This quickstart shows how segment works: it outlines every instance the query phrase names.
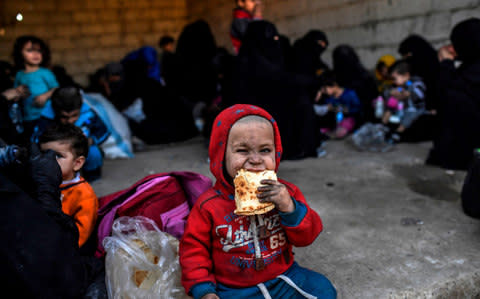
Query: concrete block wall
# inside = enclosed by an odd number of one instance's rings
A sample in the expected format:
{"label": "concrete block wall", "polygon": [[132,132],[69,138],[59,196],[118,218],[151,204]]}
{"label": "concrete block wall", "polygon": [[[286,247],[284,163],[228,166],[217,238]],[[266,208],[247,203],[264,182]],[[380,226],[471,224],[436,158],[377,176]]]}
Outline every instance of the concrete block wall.
{"label": "concrete block wall", "polygon": [[[0,59],[10,61],[15,38],[25,34],[33,34],[45,40],[50,47],[52,54],[52,63],[63,65],[76,81],[83,85],[88,84],[88,76],[107,63],[121,59],[128,52],[144,45],[156,46],[160,36],[167,33],[177,38],[186,20],[186,4],[184,0],[38,0],[0,0],[0,27],[5,28],[4,32],[0,31]],[[24,18],[22,22],[13,22],[18,11],[22,13]]]}
{"label": "concrete block wall", "polygon": [[[391,54],[398,57],[397,49],[400,42],[411,33],[416,33],[425,37],[437,48],[447,43],[450,32],[454,25],[460,21],[473,16],[480,17],[480,0],[328,0],[264,0],[265,8],[264,15],[266,19],[275,23],[280,33],[287,35],[292,42],[303,35],[310,29],[320,29],[326,32],[330,41],[330,47],[323,57],[327,63],[331,63],[331,52],[336,45],[346,43],[351,45],[356,49],[364,64],[368,69],[373,69],[378,58],[385,54]],[[187,7],[189,20],[202,18],[210,23],[219,45],[224,46],[231,50],[229,31],[234,1],[230,0],[215,0],[205,1],[187,0]]]}

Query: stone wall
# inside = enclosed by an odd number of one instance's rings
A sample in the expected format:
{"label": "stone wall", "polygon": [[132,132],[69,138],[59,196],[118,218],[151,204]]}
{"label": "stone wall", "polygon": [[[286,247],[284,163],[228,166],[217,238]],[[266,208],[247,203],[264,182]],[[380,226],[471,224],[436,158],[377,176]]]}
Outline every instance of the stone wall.
{"label": "stone wall", "polygon": [[[49,44],[52,51],[52,63],[65,66],[68,72],[81,84],[87,84],[88,76],[106,63],[120,59],[128,52],[143,45],[156,46],[159,37],[164,34],[178,36],[186,22],[202,18],[209,22],[219,45],[224,46],[231,50],[229,31],[234,1],[230,0],[74,0],[2,0],[0,4],[0,60],[11,60],[11,52],[15,38],[24,34],[33,34],[42,38]],[[339,43],[347,43],[353,45],[368,68],[373,68],[378,57],[387,53],[397,55],[396,49],[399,42],[410,33],[418,33],[424,36],[438,46],[447,42],[450,30],[457,22],[471,16],[480,16],[480,0],[282,0],[265,0],[265,18],[275,23],[280,32],[288,36],[292,42],[312,28],[324,30],[328,34],[331,44],[324,58],[330,63],[331,51]],[[23,22],[15,22],[14,18],[19,11],[25,16]]]}
{"label": "stone wall", "polygon": [[[130,51],[144,45],[156,46],[160,36],[168,33],[176,38],[185,24],[186,16],[185,0],[0,0],[0,27],[4,28],[0,33],[0,59],[11,61],[11,53],[15,38],[25,34],[33,34],[45,40],[50,46],[52,53],[52,63],[63,65],[66,69],[79,83],[86,85],[88,81],[88,76],[106,63],[120,59]],[[22,12],[24,18],[22,22],[14,22],[17,12]]]}
{"label": "stone wall", "polygon": [[[402,39],[411,33],[421,34],[438,47],[448,42],[448,38],[451,28],[458,22],[466,18],[474,16],[480,17],[480,0],[294,0],[264,0],[265,8],[264,18],[275,23],[280,33],[287,35],[292,42],[303,35],[310,29],[320,29],[326,32],[330,40],[330,48],[323,56],[327,62],[331,62],[331,51],[338,44],[347,43],[355,47],[362,60],[367,68],[373,68],[377,60],[381,55],[388,54],[398,55],[397,48]],[[228,0],[204,1],[187,0],[187,7],[189,20],[203,18],[210,23],[217,39],[218,44],[231,49],[231,44],[228,35],[234,1]]]}

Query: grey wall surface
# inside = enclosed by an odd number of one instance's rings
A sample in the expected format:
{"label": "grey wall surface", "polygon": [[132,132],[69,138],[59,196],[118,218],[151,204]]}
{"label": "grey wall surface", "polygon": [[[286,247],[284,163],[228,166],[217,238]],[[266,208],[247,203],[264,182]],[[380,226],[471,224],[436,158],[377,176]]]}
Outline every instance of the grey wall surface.
{"label": "grey wall surface", "polygon": [[[447,43],[450,32],[454,25],[460,21],[473,16],[480,17],[480,0],[294,0],[264,0],[265,8],[264,18],[275,23],[280,33],[287,35],[292,42],[303,35],[310,29],[317,29],[324,30],[328,35],[330,42],[329,50],[324,54],[325,61],[331,62],[331,52],[336,45],[346,43],[355,47],[366,67],[372,69],[380,56],[388,53],[398,57],[397,48],[402,39],[412,33],[420,34],[429,40],[437,48]],[[194,0],[187,0],[187,13],[190,21],[200,18],[207,20],[210,24],[219,44],[231,50],[229,31],[234,4],[233,0],[202,1]]]}

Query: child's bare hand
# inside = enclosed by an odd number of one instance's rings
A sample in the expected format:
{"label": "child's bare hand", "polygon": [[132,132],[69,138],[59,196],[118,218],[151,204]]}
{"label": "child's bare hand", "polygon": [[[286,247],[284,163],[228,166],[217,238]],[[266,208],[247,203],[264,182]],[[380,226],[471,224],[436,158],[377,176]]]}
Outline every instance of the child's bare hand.
{"label": "child's bare hand", "polygon": [[390,94],[391,96],[397,99],[400,97],[400,91],[399,91],[396,89],[395,89],[391,91]]}
{"label": "child's bare hand", "polygon": [[454,60],[457,55],[452,45],[446,45],[448,46],[444,46],[439,49],[438,54],[439,61],[448,60]]}
{"label": "child's bare hand", "polygon": [[286,186],[274,180],[262,180],[260,183],[266,186],[261,186],[257,189],[259,193],[257,195],[261,203],[268,202],[274,203],[277,209],[282,212],[287,213],[293,212],[295,207],[293,202],[287,189]]}
{"label": "child's bare hand", "polygon": [[210,293],[205,295],[200,299],[220,299],[217,295],[213,293]]}
{"label": "child's bare hand", "polygon": [[317,94],[315,98],[315,103],[318,103],[321,99],[323,94],[322,90],[319,90],[317,93]]}
{"label": "child's bare hand", "polygon": [[34,100],[34,104],[38,107],[43,107],[48,99],[48,95],[46,94],[42,94],[37,96],[36,96]]}
{"label": "child's bare hand", "polygon": [[21,85],[16,88],[16,89],[21,99],[22,98],[26,98],[30,95],[30,91],[28,87],[25,85]]}
{"label": "child's bare hand", "polygon": [[18,91],[14,88],[9,89],[5,90],[2,94],[8,102],[9,101],[16,101],[20,98],[19,95]]}

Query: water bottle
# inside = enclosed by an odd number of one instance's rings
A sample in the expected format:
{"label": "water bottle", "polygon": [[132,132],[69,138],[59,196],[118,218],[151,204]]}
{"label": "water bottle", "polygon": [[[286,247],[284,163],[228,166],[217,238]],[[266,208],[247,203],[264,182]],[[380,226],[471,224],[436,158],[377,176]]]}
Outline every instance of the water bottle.
{"label": "water bottle", "polygon": [[16,102],[15,102],[10,106],[9,111],[9,116],[16,130],[19,134],[23,133],[24,129],[23,124],[23,119],[20,105]]}
{"label": "water bottle", "polygon": [[378,118],[382,118],[383,114],[384,106],[383,98],[382,97],[378,97],[376,100],[375,105],[375,117]]}
{"label": "water bottle", "polygon": [[398,112],[397,114],[400,119],[403,117],[404,113],[404,104],[401,100],[398,104]]}
{"label": "water bottle", "polygon": [[343,121],[344,117],[344,115],[341,107],[339,107],[339,111],[337,112],[336,117],[337,124],[341,123]]}

